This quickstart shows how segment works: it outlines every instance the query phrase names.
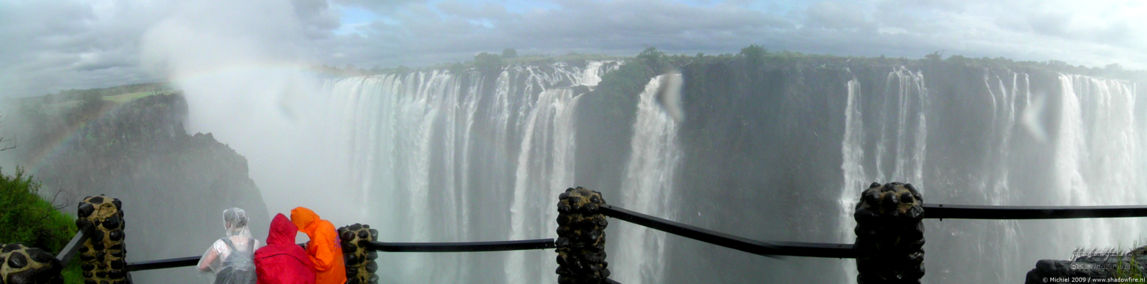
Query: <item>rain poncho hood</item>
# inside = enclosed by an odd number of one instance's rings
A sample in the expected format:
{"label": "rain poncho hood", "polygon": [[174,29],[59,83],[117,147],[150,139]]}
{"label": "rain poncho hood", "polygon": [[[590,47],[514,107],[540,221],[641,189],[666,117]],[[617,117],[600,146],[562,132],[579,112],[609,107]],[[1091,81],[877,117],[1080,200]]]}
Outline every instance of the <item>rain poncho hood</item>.
{"label": "rain poncho hood", "polygon": [[315,283],[316,276],[313,265],[305,251],[293,242],[298,232],[297,228],[287,217],[280,213],[273,218],[266,242],[266,246],[256,251],[255,258],[259,284],[311,284]]}
{"label": "rain poncho hood", "polygon": [[199,267],[209,267],[212,272],[216,273],[216,283],[255,283],[255,271],[253,259],[253,254],[258,245],[258,241],[252,238],[248,226],[248,218],[244,210],[240,208],[230,208],[223,211],[225,237],[216,240],[200,259]]}
{"label": "rain poncho hood", "polygon": [[248,223],[248,218],[244,210],[240,208],[233,208],[235,207],[224,210],[223,214],[224,222],[224,227],[227,237],[231,237],[238,236],[246,238],[253,238],[247,225]]}
{"label": "rain poncho hood", "polygon": [[316,213],[306,207],[297,207],[291,211],[291,220],[300,230],[309,236],[310,240],[306,246],[306,251],[317,272],[316,283],[321,284],[341,284],[346,282],[346,276],[342,250],[333,224],[326,220],[320,219]]}
{"label": "rain poncho hood", "polygon": [[268,246],[272,246],[287,245],[293,247],[298,247],[294,242],[298,233],[298,227],[294,224],[285,216],[281,212],[273,218],[266,242]]}

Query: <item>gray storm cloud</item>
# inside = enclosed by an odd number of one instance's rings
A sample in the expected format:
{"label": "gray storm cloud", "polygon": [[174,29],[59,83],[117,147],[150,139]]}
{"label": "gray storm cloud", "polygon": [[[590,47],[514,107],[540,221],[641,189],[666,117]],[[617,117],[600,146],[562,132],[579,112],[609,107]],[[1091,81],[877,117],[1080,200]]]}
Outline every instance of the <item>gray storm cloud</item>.
{"label": "gray storm cloud", "polygon": [[[383,3],[353,0],[211,1],[42,1],[0,0],[0,39],[6,43],[0,56],[0,84],[6,97],[49,93],[68,88],[87,88],[160,80],[178,70],[197,69],[194,65],[214,65],[221,58],[265,58],[341,66],[419,66],[470,59],[475,53],[515,48],[524,53],[559,54],[573,52],[631,55],[649,46],[672,52],[728,53],[752,43],[771,49],[850,56],[885,56],[918,58],[931,52],[976,57],[1007,57],[1020,60],[1058,60],[1098,67],[1114,63],[1131,68],[1147,68],[1147,22],[1147,3],[1102,1],[878,1],[760,2],[750,1],[684,2],[641,0],[479,3],[467,1],[387,1]],[[343,12],[357,9],[371,12],[365,23],[339,21]],[[177,62],[163,62],[164,51],[176,50],[201,57]],[[162,36],[173,37],[155,44],[180,45],[143,50],[142,45]]]}

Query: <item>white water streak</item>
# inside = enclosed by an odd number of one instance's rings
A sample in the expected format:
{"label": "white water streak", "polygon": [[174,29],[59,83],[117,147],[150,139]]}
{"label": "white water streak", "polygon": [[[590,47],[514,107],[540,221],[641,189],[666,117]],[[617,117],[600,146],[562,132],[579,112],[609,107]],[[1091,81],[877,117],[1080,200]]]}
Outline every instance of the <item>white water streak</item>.
{"label": "white water streak", "polygon": [[[847,243],[855,240],[853,213],[860,194],[870,182],[885,182],[898,181],[912,183],[923,192],[927,134],[926,115],[929,97],[922,72],[910,72],[907,68],[901,67],[887,73],[884,96],[875,98],[883,100],[876,110],[879,116],[878,127],[866,125],[864,118],[866,97],[862,96],[860,81],[854,79],[847,81],[844,134],[841,144],[843,181],[838,201],[842,215],[837,230],[841,241]],[[844,261],[845,283],[855,283],[855,261]],[[879,128],[879,134],[873,146],[866,142],[865,134],[873,128]],[[866,171],[866,149],[870,147],[874,149],[872,159],[873,174]],[[886,167],[886,161],[891,161],[892,167],[891,172]]]}
{"label": "white water streak", "polygon": [[[664,218],[674,219],[670,204],[673,193],[674,175],[682,156],[677,140],[678,123],[657,102],[658,91],[675,92],[680,90],[661,90],[662,76],[677,76],[665,79],[680,81],[680,73],[670,73],[653,78],[646,86],[639,99],[637,115],[634,124],[634,135],[631,144],[631,154],[622,186],[622,206],[640,212],[650,212]],[[664,271],[665,233],[655,232],[647,228],[628,224],[619,231],[618,242],[626,245],[619,247],[621,253],[610,262],[615,280],[625,283],[663,283]]]}
{"label": "white water streak", "polygon": [[[544,66],[508,66],[493,79],[471,70],[458,73],[440,70],[336,79],[326,85],[338,110],[330,111],[337,137],[344,137],[345,154],[337,155],[347,164],[346,180],[353,185],[358,221],[380,227],[380,238],[389,241],[473,241],[553,237],[555,233],[556,203],[553,199],[563,189],[574,186],[575,118],[579,86],[593,86],[600,82],[602,74],[617,65],[590,61],[586,69],[560,63]],[[471,255],[394,254],[379,258],[384,278],[405,282],[456,283],[471,281],[473,272],[511,283],[534,283],[555,282],[553,255],[538,251],[506,253],[505,263]],[[506,218],[474,220],[473,214],[497,214],[492,212],[506,212]],[[479,269],[505,269],[500,277]],[[440,271],[434,267],[453,267]],[[492,231],[491,226],[505,229]]]}

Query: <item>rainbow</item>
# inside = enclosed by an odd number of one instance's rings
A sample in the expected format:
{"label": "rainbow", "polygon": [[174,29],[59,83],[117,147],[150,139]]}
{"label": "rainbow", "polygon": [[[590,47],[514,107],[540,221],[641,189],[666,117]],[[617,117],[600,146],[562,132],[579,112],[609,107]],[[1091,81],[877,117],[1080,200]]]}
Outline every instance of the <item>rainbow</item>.
{"label": "rainbow", "polygon": [[[294,63],[282,62],[266,62],[249,61],[239,63],[219,65],[187,72],[172,72],[176,74],[167,79],[180,90],[180,85],[208,83],[217,80],[235,78],[242,74],[267,74],[275,72],[309,72],[313,74],[340,75],[334,69]],[[46,142],[35,146],[26,160],[23,166],[32,171],[36,171],[48,161],[64,154],[67,146],[82,138],[82,132],[89,124],[99,121],[120,108],[127,103],[123,103],[106,105],[96,112],[82,117],[79,121],[71,123],[62,130],[50,134]]]}
{"label": "rainbow", "polygon": [[46,161],[62,155],[68,145],[80,138],[82,130],[88,125],[101,119],[119,108],[124,104],[113,104],[111,105],[106,105],[94,113],[81,117],[79,121],[66,125],[63,130],[54,132],[50,134],[44,143],[35,146],[32,151],[24,166],[33,172],[37,171],[42,164]]}

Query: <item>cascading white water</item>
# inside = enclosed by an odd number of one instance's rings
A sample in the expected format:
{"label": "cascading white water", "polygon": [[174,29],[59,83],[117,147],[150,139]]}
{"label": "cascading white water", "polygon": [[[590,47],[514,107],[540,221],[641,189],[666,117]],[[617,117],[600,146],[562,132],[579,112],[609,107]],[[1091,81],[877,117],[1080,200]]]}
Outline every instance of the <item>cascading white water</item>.
{"label": "cascading white water", "polygon": [[[1017,110],[1027,107],[1026,102],[1031,98],[1029,75],[1009,72],[1002,75],[1011,77],[1009,86],[999,74],[985,72],[983,81],[985,90],[992,103],[991,116],[988,135],[991,139],[984,150],[988,158],[982,160],[980,166],[979,181],[976,187],[984,190],[981,204],[1001,205],[1014,204],[1016,194],[1011,188],[1010,174],[1012,165],[1010,160],[1015,129],[1018,124]],[[1019,246],[1006,244],[1018,240],[1018,223],[1014,220],[1007,220],[983,226],[995,226],[985,230],[985,235],[975,236],[983,241],[977,242],[976,253],[1000,259],[1003,268],[995,271],[986,271],[985,274],[997,275],[996,279],[1001,279],[1010,271],[1022,270],[1022,266],[1018,266],[1019,260]],[[1023,80],[1019,81],[1022,74]]]}
{"label": "cascading white water", "polygon": [[[886,81],[886,90],[893,93],[883,96],[883,103],[880,138],[875,151],[877,180],[898,180],[919,185],[923,183],[923,166],[925,159],[927,129],[926,112],[928,96],[927,89],[924,84],[924,78],[922,72],[912,72],[902,66],[888,74]],[[893,169],[889,170],[884,168],[885,159],[891,159]],[[888,153],[887,146],[893,146],[893,152]]]}
{"label": "cascading white water", "polygon": [[[331,98],[340,109],[331,111],[331,121],[341,122],[339,137],[347,137],[343,159],[350,170],[345,177],[356,187],[358,221],[380,227],[380,238],[389,241],[484,241],[556,237],[556,196],[561,190],[574,185],[575,113],[579,96],[600,82],[602,74],[617,66],[612,62],[589,62],[584,69],[558,62],[548,66],[509,66],[494,79],[475,72],[430,71],[337,79],[327,83]],[[500,254],[506,261],[490,261],[488,255],[462,254],[389,254],[380,258],[380,274],[400,282],[461,283],[474,281],[476,274],[492,281],[515,283],[542,283],[556,281],[554,256],[544,251],[525,251]]]}
{"label": "cascading white water", "polygon": [[[841,190],[840,204],[842,212],[847,213],[847,221],[841,223],[841,230],[851,237],[854,224],[851,215],[860,192],[871,182],[903,181],[919,185],[923,183],[923,179],[927,133],[926,111],[928,96],[923,76],[920,72],[912,72],[902,67],[888,73],[886,81],[887,94],[866,99],[882,100],[880,109],[876,109],[879,120],[875,122],[879,126],[867,126],[864,120],[864,107],[866,98],[862,96],[860,83],[855,78],[847,82],[844,135],[841,147],[843,157],[841,167],[844,177],[844,184]],[[865,148],[874,148],[872,160],[875,173],[866,172]],[[874,144],[866,143],[866,135],[872,128],[879,128],[879,135]],[[892,169],[886,169],[885,164],[890,160],[892,164]],[[892,153],[887,149],[892,146]]]}
{"label": "cascading white water", "polygon": [[[550,189],[549,193],[572,185],[574,173],[574,111],[577,101],[573,90],[566,88],[543,91],[527,118],[516,170],[512,204],[510,208],[511,218],[510,239],[515,240],[554,235],[556,228],[557,206],[551,194],[536,194],[541,189]],[[511,252],[505,272],[508,280],[513,283],[540,283],[556,281],[556,274],[549,273],[557,268],[553,255],[527,252]],[[540,268],[523,270],[524,267],[535,267],[540,264]]]}
{"label": "cascading white water", "polygon": [[[657,103],[657,96],[680,91],[671,86],[662,86],[681,81],[681,73],[671,73],[655,77],[646,86],[639,99],[637,114],[633,127],[634,135],[631,144],[631,153],[622,185],[622,198],[620,203],[622,207],[640,212],[650,212],[663,218],[674,219],[670,204],[673,193],[674,175],[682,156],[677,140],[678,122]],[[620,228],[618,242],[625,245],[620,247],[618,256],[609,262],[614,272],[612,278],[623,283],[663,283],[664,270],[665,233],[627,223],[616,223]]]}
{"label": "cascading white water", "polygon": [[[860,82],[854,78],[846,82],[845,126],[841,145],[843,182],[838,200],[842,219],[838,224],[839,240],[848,244],[856,239],[853,230],[856,224],[852,216],[861,191],[871,182],[887,182],[896,181],[912,183],[922,190],[927,133],[926,114],[928,96],[922,73],[909,71],[903,66],[888,73],[885,84],[886,93],[872,98],[862,96]],[[877,111],[877,126],[866,126],[864,119],[866,100],[882,100]],[[856,282],[855,260],[843,261],[846,283]],[[867,143],[865,135],[873,128],[880,129],[875,145]],[[866,149],[874,148],[871,167],[866,167]],[[886,169],[885,165],[890,160],[893,169]],[[870,174],[865,168],[872,168],[876,171]]]}
{"label": "cascading white water", "polygon": [[[1056,93],[1034,95],[1030,75],[1016,72],[985,70],[982,88],[956,94],[980,109],[946,110],[941,106],[928,108],[930,98],[921,73],[900,68],[889,73],[884,93],[876,96],[862,96],[859,82],[854,79],[847,82],[848,91],[844,111],[844,132],[841,146],[843,182],[839,203],[841,207],[840,241],[851,242],[854,223],[851,214],[860,190],[869,182],[907,181],[932,194],[924,194],[927,202],[942,203],[955,199],[974,204],[1029,205],[1035,202],[1050,205],[1108,205],[1141,204],[1147,201],[1147,195],[1140,191],[1147,184],[1140,173],[1147,165],[1142,146],[1147,143],[1140,122],[1145,114],[1137,108],[1135,85],[1124,81],[1076,75],[1058,75]],[[929,279],[940,282],[993,281],[1018,282],[1038,258],[1063,258],[1077,248],[1111,248],[1126,249],[1141,244],[1143,221],[1135,219],[1105,219],[1100,220],[1066,220],[1053,223],[1023,223],[1019,221],[994,221],[929,223],[928,263]],[[954,137],[958,141],[928,141],[929,124],[974,130]],[[924,160],[929,142],[943,145],[946,156]],[[846,282],[855,282],[855,262],[845,261]],[[1033,155],[1048,157],[1046,172],[1030,163]],[[1059,108],[1045,113],[1042,109],[1044,101],[1054,102]],[[924,121],[925,117],[944,116],[950,121]],[[1033,236],[1043,236],[1047,239],[1035,245],[1029,242]],[[1027,184],[1044,178],[1050,187]],[[972,168],[965,177],[949,171]],[[964,119],[974,119],[980,126],[968,127]],[[975,164],[954,164],[953,157]],[[947,170],[928,172],[933,167]],[[979,271],[973,275],[958,271]]]}
{"label": "cascading white water", "polygon": [[[843,173],[843,184],[839,201],[841,212],[844,213],[838,229],[840,236],[837,240],[843,243],[849,243],[855,241],[855,235],[852,231],[856,224],[852,217],[859,197],[859,190],[867,187],[866,183],[870,182],[867,177],[863,163],[864,159],[864,126],[861,101],[862,97],[859,81],[854,78],[847,82],[847,95],[846,99],[844,136],[841,144],[842,160],[841,169]],[[855,282],[856,266],[855,260],[849,260],[841,261],[845,271],[843,283]]]}
{"label": "cascading white water", "polygon": [[[1059,79],[1062,97],[1058,130],[1056,134],[1054,169],[1055,173],[1054,182],[1057,197],[1072,205],[1106,205],[1141,204],[1147,201],[1147,194],[1141,193],[1146,184],[1141,172],[1147,162],[1140,147],[1146,142],[1139,121],[1144,114],[1136,111],[1135,85],[1117,80],[1101,79],[1085,76],[1060,74]],[[1088,232],[1062,232],[1065,241],[1095,248],[1127,248],[1132,245],[1142,245],[1142,221],[1135,219],[1122,220],[1105,219],[1087,221]]]}

